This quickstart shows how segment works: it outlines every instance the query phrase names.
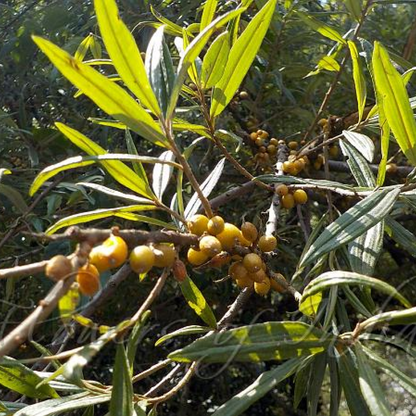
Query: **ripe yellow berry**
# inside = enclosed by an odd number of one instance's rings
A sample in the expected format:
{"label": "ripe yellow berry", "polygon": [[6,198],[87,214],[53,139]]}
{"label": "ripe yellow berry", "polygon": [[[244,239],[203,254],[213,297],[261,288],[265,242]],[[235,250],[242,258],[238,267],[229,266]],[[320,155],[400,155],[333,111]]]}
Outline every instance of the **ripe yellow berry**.
{"label": "ripe yellow berry", "polygon": [[241,91],[239,94],[239,98],[242,100],[247,100],[249,98],[249,94],[245,91]]}
{"label": "ripe yellow berry", "polygon": [[207,228],[208,232],[212,235],[216,235],[220,233],[224,230],[224,223],[225,225],[223,218],[219,216],[214,216],[208,221]]}
{"label": "ripe yellow berry", "polygon": [[240,261],[233,263],[229,268],[228,273],[233,279],[237,280],[246,278],[248,273],[241,261]]}
{"label": "ripe yellow berry", "polygon": [[260,270],[254,273],[250,273],[249,272],[248,277],[255,282],[262,282],[267,279],[268,279],[266,272],[262,269],[260,269]]}
{"label": "ripe yellow berry", "polygon": [[261,146],[259,149],[259,152],[262,153],[266,153],[267,149],[265,146]]}
{"label": "ripe yellow berry", "polygon": [[294,150],[296,150],[298,147],[298,143],[296,141],[292,141],[288,143],[288,145],[289,149]]}
{"label": "ripe yellow berry", "polygon": [[270,145],[272,145],[277,146],[278,144],[278,140],[275,138],[271,138],[270,141]]}
{"label": "ripe yellow berry", "polygon": [[258,271],[262,268],[262,264],[263,262],[259,255],[258,255],[254,253],[248,253],[250,254],[246,254],[243,260],[243,264],[249,273],[254,273]]}
{"label": "ripe yellow berry", "polygon": [[45,275],[52,280],[57,281],[64,279],[72,273],[73,269],[71,261],[67,257],[63,255],[56,255],[48,261],[45,271]]}
{"label": "ripe yellow berry", "polygon": [[309,159],[307,155],[302,156],[299,160],[302,160],[303,161],[305,166],[310,164],[310,163]]}
{"label": "ripe yellow berry", "polygon": [[304,169],[305,165],[305,161],[304,163],[303,159],[298,159],[293,162],[294,164],[294,166],[297,172],[301,172]]}
{"label": "ripe yellow berry", "polygon": [[290,161],[285,161],[283,164],[283,171],[291,175],[295,175],[297,173],[296,170],[294,163]]}
{"label": "ripe yellow berry", "polygon": [[[268,139],[269,135],[268,132],[267,132],[263,130],[260,130],[257,132],[261,138],[265,140]],[[261,131],[261,133],[258,132]]]}
{"label": "ripe yellow berry", "polygon": [[314,169],[316,170],[320,170],[322,166],[322,162],[319,160],[315,160],[313,164]]}
{"label": "ripe yellow berry", "polygon": [[265,235],[261,236],[258,242],[258,248],[263,252],[270,252],[274,250],[277,246],[277,238],[272,235]]}
{"label": "ripe yellow berry", "polygon": [[294,193],[293,195],[294,201],[297,204],[304,204],[306,203],[308,199],[308,195],[307,194],[304,190],[300,189],[297,189]]}
{"label": "ripe yellow berry", "polygon": [[99,289],[100,284],[99,277],[99,273],[96,267],[89,263],[79,269],[76,278],[77,284],[78,282],[80,292],[87,296],[93,296]]}
{"label": "ripe yellow berry", "polygon": [[255,144],[259,147],[263,146],[264,144],[264,140],[260,137],[259,137],[255,140]]}
{"label": "ripe yellow berry", "polygon": [[182,282],[186,279],[187,275],[186,267],[184,263],[180,260],[175,260],[175,261],[172,268],[172,272],[174,277],[178,282]]}
{"label": "ripe yellow berry", "polygon": [[324,118],[323,118],[319,120],[318,124],[320,127],[324,127],[328,124],[328,120]]}
{"label": "ripe yellow berry", "polygon": [[200,240],[199,245],[200,250],[210,257],[211,257],[221,252],[222,250],[221,242],[214,236],[208,235],[206,235]]}
{"label": "ripe yellow berry", "polygon": [[197,266],[201,265],[207,261],[209,257],[208,255],[203,252],[199,250],[196,250],[192,248],[189,248],[187,254],[187,259],[190,264]]}
{"label": "ripe yellow berry", "polygon": [[155,256],[155,266],[161,268],[172,266],[176,258],[176,251],[174,247],[170,245],[164,244],[156,244],[152,249]]}
{"label": "ripe yellow berry", "polygon": [[126,243],[121,237],[112,235],[107,239],[100,245],[95,247],[91,250],[89,258],[91,263],[101,272],[105,271],[112,268],[116,268],[122,265],[126,261],[128,254],[128,248]]}
{"label": "ripe yellow berry", "polygon": [[226,222],[224,225],[224,229],[221,233],[216,236],[217,238],[220,242],[224,250],[228,251],[232,250],[235,246],[240,240],[241,231],[234,225]]}
{"label": "ripe yellow berry", "polygon": [[256,140],[258,136],[256,132],[252,132],[251,134],[250,132],[250,136],[251,140],[255,141]]}
{"label": "ripe yellow berry", "polygon": [[134,248],[131,253],[129,258],[131,267],[134,272],[138,274],[146,273],[154,266],[155,262],[155,256],[151,248],[145,245],[141,245]]}
{"label": "ripe yellow berry", "polygon": [[271,285],[270,280],[271,279],[267,278],[261,282],[255,282],[254,285],[254,289],[257,294],[263,296],[267,295],[270,290]]}
{"label": "ripe yellow berry", "polygon": [[207,231],[208,222],[209,220],[205,215],[197,214],[193,216],[187,221],[187,224],[190,232],[199,236],[200,236],[205,232]]}
{"label": "ripe yellow berry", "polygon": [[281,184],[276,187],[275,191],[277,195],[282,196],[287,195],[289,193],[289,189],[288,188],[285,184]]}
{"label": "ripe yellow berry", "polygon": [[282,206],[286,209],[290,209],[294,207],[295,203],[294,198],[292,194],[289,194],[282,196],[281,201]]}
{"label": "ripe yellow berry", "polygon": [[242,224],[241,228],[242,236],[247,240],[250,242],[254,242],[257,238],[258,237],[258,233],[257,229],[254,224],[253,224],[249,222],[246,222]]}

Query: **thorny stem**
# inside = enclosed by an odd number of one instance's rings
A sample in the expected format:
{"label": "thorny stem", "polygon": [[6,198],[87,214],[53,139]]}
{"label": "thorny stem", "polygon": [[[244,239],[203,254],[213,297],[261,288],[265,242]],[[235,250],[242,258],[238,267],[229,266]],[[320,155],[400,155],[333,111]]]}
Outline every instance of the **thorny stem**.
{"label": "thorny stem", "polygon": [[166,121],[163,125],[164,132],[166,137],[169,142],[171,149],[178,161],[182,166],[183,170],[191,185],[198,195],[201,202],[208,217],[210,218],[214,216],[210,205],[208,200],[203,193],[186,159],[182,154],[176,144],[173,138],[172,130],[172,126],[170,121]]}
{"label": "thorny stem", "polygon": [[[326,108],[333,93],[344,70],[346,65],[350,58],[350,53],[348,47],[346,50],[346,54],[341,63],[340,68],[328,90],[312,124],[308,130],[304,135],[303,140],[307,140],[309,136],[312,132],[316,126],[322,114]],[[355,29],[352,37],[352,41],[356,40],[364,22],[364,21],[373,2],[373,0],[368,0],[366,5],[363,10],[359,21]]]}

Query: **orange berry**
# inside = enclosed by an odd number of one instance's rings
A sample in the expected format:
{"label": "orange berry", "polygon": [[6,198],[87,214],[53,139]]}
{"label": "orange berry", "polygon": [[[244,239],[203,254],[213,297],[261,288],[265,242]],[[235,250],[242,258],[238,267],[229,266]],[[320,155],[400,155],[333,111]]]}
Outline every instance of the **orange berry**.
{"label": "orange berry", "polygon": [[62,255],[56,255],[48,261],[45,270],[45,275],[52,280],[57,281],[67,278],[73,271],[72,263],[66,256]]}
{"label": "orange berry", "polygon": [[246,222],[242,224],[241,228],[242,236],[247,240],[250,242],[254,242],[257,239],[258,233],[257,229],[254,224],[253,224],[249,222]]}
{"label": "orange berry", "polygon": [[187,254],[187,259],[189,263],[195,266],[197,266],[201,265],[207,261],[209,257],[208,255],[203,252],[199,250],[196,250],[192,248],[189,248]]}
{"label": "orange berry", "polygon": [[270,290],[271,285],[270,280],[271,279],[267,278],[261,282],[255,282],[254,285],[254,289],[257,294],[263,296],[267,295]]}
{"label": "orange berry", "polygon": [[286,209],[290,209],[294,207],[295,203],[294,198],[292,194],[289,194],[282,196],[281,201],[282,206]]}
{"label": "orange berry", "polygon": [[283,164],[283,170],[284,172],[289,174],[294,175],[296,174],[296,169],[294,163],[290,161],[285,161]]}
{"label": "orange berry", "polygon": [[296,168],[297,172],[299,172],[303,170],[305,166],[305,161],[304,163],[303,159],[298,159],[293,162],[294,164],[295,170]]}
{"label": "orange berry", "polygon": [[263,130],[261,130],[260,136],[262,139],[267,140],[269,136],[269,133]]}
{"label": "orange berry", "polygon": [[[284,293],[286,291],[284,287],[282,285],[272,278],[270,279],[271,289],[273,290],[280,293]],[[279,275],[284,279],[284,276],[280,274]]]}
{"label": "orange berry", "polygon": [[247,275],[246,277],[238,279],[236,279],[236,284],[242,289],[247,287],[251,287],[253,286],[253,282]]}
{"label": "orange berry", "polygon": [[282,196],[287,195],[289,193],[289,189],[288,188],[285,184],[281,184],[276,187],[275,191],[277,195]]}
{"label": "orange berry", "polygon": [[90,263],[94,264],[99,271],[102,272],[112,268],[116,268],[122,265],[126,261],[128,254],[128,248],[126,243],[121,237],[112,235],[107,239],[100,245],[92,249],[89,257]]}
{"label": "orange berry", "polygon": [[215,236],[216,235],[220,233],[224,230],[224,219],[220,216],[214,216],[209,220],[207,225],[207,229],[210,234]]}
{"label": "orange berry", "polygon": [[272,235],[265,235],[261,236],[258,242],[258,248],[263,252],[270,252],[274,250],[277,246],[277,238]]}
{"label": "orange berry", "polygon": [[252,132],[251,134],[250,132],[250,139],[254,141],[256,140],[258,136],[256,132]]}
{"label": "orange berry", "polygon": [[262,282],[267,279],[268,279],[266,272],[262,269],[260,269],[260,270],[254,273],[250,273],[249,272],[248,277],[255,282]]}
{"label": "orange berry", "polygon": [[243,260],[243,264],[249,273],[254,273],[258,271],[262,268],[262,264],[263,262],[259,255],[258,255],[254,253],[248,253],[250,254],[246,254]]}
{"label": "orange berry", "polygon": [[297,204],[304,204],[306,203],[308,199],[308,195],[307,194],[304,190],[300,189],[297,189],[294,193],[293,195],[294,201]]}
{"label": "orange berry", "polygon": [[131,253],[129,258],[131,267],[134,272],[138,274],[147,273],[154,266],[155,262],[155,256],[151,248],[145,245],[141,245],[134,248]]}
{"label": "orange berry", "polygon": [[176,252],[175,247],[167,244],[157,244],[151,248],[155,256],[155,266],[161,268],[168,267],[172,266],[176,258]]}
{"label": "orange berry", "polygon": [[208,222],[209,220],[205,215],[197,214],[193,216],[187,221],[187,224],[190,232],[199,236],[200,236],[205,232],[207,231]]}
{"label": "orange berry", "polygon": [[99,290],[100,284],[99,276],[99,272],[96,267],[92,264],[88,263],[79,269],[76,278],[77,284],[78,282],[80,292],[87,296],[92,296]]}

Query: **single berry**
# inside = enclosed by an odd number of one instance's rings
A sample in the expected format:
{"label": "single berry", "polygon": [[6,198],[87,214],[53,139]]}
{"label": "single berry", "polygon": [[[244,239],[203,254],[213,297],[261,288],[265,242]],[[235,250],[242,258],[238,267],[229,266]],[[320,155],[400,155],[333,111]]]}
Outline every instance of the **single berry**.
{"label": "single berry", "polygon": [[168,267],[172,266],[176,258],[176,252],[175,247],[167,244],[157,244],[151,248],[155,256],[155,266],[161,268]]}
{"label": "single berry", "polygon": [[193,216],[187,222],[187,224],[190,232],[199,236],[200,236],[205,232],[207,231],[208,222],[209,220],[205,215],[197,214]]}
{"label": "single berry", "polygon": [[386,172],[390,174],[396,173],[397,171],[397,165],[394,163],[390,163],[386,165]]}
{"label": "single berry", "polygon": [[210,257],[214,256],[222,251],[222,247],[220,242],[215,236],[207,235],[203,237],[202,237],[199,243],[199,246],[200,250]]}
{"label": "single berry", "polygon": [[203,252],[199,250],[196,250],[192,248],[189,248],[187,254],[187,259],[190,264],[195,266],[199,266],[206,262],[209,258],[209,256]]}
{"label": "single berry", "polygon": [[288,145],[289,149],[294,150],[296,150],[298,147],[298,143],[296,141],[292,141],[288,143]]}
{"label": "single berry", "polygon": [[151,248],[145,245],[141,245],[134,248],[131,253],[129,258],[131,267],[134,272],[138,274],[147,273],[154,266],[155,262],[155,256]]}
{"label": "single berry", "polygon": [[220,233],[224,230],[224,223],[225,225],[223,218],[219,216],[214,216],[209,220],[207,225],[207,229],[210,234],[215,236],[216,235]]}
{"label": "single berry", "polygon": [[172,272],[174,277],[178,282],[182,282],[186,279],[187,275],[186,267],[184,263],[180,260],[175,260],[175,261],[172,268]]}
{"label": "single berry", "polygon": [[258,136],[256,132],[252,132],[251,134],[250,132],[250,139],[254,141],[256,140]]}
{"label": "single berry", "polygon": [[260,270],[254,273],[249,273],[248,276],[250,279],[257,283],[262,282],[267,279],[268,279],[266,272],[262,269],[260,269]]}
{"label": "single berry", "polygon": [[329,155],[333,158],[337,158],[339,154],[339,147],[336,145],[334,145],[329,148]]}
{"label": "single berry", "polygon": [[270,280],[271,279],[267,278],[261,282],[255,282],[254,285],[254,289],[257,294],[263,296],[267,295],[270,290],[271,285]]}
{"label": "single berry", "polygon": [[289,193],[289,189],[288,188],[285,184],[281,184],[276,187],[275,191],[277,195],[282,196],[287,195]]}
{"label": "single berry", "polygon": [[257,227],[256,229],[255,225],[249,222],[246,222],[242,224],[241,229],[242,234],[244,238],[250,242],[254,242],[257,238],[258,234]]}
{"label": "single berry", "polygon": [[257,244],[259,249],[263,252],[270,252],[276,249],[277,245],[277,238],[272,235],[265,235],[261,236]]}
{"label": "single berry", "polygon": [[[270,278],[271,289],[275,291],[280,293],[284,293],[285,291],[285,289],[282,285],[272,278],[271,280]],[[284,276],[278,273],[283,279],[285,279]]]}
{"label": "single berry", "polygon": [[262,145],[264,146],[260,146],[259,151],[261,153],[266,153],[267,149],[266,146]]}
{"label": "single berry", "polygon": [[292,194],[289,194],[282,196],[281,201],[282,206],[286,209],[290,209],[294,207],[295,203],[294,198]]}
{"label": "single berry", "polygon": [[246,270],[241,261],[238,261],[234,263],[229,267],[228,273],[233,279],[237,280],[246,278],[248,274],[247,270]]}
{"label": "single berry", "polygon": [[247,100],[249,98],[249,94],[245,91],[241,91],[239,94],[239,98],[242,100]]}
{"label": "single berry", "polygon": [[231,251],[240,240],[241,232],[235,225],[226,222],[224,225],[224,229],[221,233],[216,236],[218,240],[219,240],[221,244],[223,249],[227,251]]}
{"label": "single berry", "polygon": [[271,144],[267,146],[267,152],[271,155],[275,155],[277,152],[277,147],[275,145]]}
{"label": "single berry", "polygon": [[283,171],[291,175],[295,175],[296,173],[296,171],[294,163],[290,161],[285,161],[283,164]]}
{"label": "single berry", "polygon": [[47,265],[45,269],[45,275],[49,278],[55,281],[58,281],[66,278],[72,273],[73,269],[71,261],[67,257],[63,255],[56,255],[48,261]]}
{"label": "single berry", "polygon": [[77,284],[78,282],[80,292],[87,296],[92,296],[99,290],[100,284],[99,276],[99,272],[95,266],[89,263],[79,269],[76,278]]}
{"label": "single berry", "polygon": [[264,140],[260,137],[259,137],[255,140],[255,144],[259,147],[264,146]]}
{"label": "single berry", "polygon": [[253,281],[247,276],[246,277],[238,279],[236,279],[236,283],[241,289],[254,286],[253,285]]}
{"label": "single berry", "polygon": [[100,245],[92,249],[89,258],[91,263],[101,272],[105,271],[112,268],[116,268],[122,265],[126,261],[128,254],[128,249],[127,245],[123,239],[118,236],[112,235],[107,239]]}
{"label": "single berry", "polygon": [[278,140],[275,138],[271,138],[270,141],[270,145],[272,145],[277,146],[278,144]]}
{"label": "single berry", "polygon": [[259,255],[258,255],[254,253],[248,253],[250,254],[246,254],[243,260],[243,264],[249,273],[254,273],[258,271],[262,268],[262,260]]}
{"label": "single berry", "polygon": [[262,139],[266,140],[270,137],[269,136],[268,132],[267,132],[263,130],[262,129],[260,136]]}
{"label": "single berry", "polygon": [[294,201],[297,204],[304,204],[306,203],[308,199],[308,195],[307,194],[304,190],[300,189],[297,189],[294,193],[293,195]]}

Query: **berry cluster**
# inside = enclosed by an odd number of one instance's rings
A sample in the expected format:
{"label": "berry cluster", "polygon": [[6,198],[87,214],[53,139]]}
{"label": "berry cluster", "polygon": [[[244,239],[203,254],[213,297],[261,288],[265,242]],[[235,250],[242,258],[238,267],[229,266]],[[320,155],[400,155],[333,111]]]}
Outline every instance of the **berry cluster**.
{"label": "berry cluster", "polygon": [[264,130],[258,130],[250,133],[250,138],[253,142],[257,148],[257,152],[254,158],[257,163],[262,166],[270,165],[276,163],[278,140],[274,138],[269,139],[269,133]]}
{"label": "berry cluster", "polygon": [[306,203],[308,199],[308,195],[304,190],[300,189],[295,190],[292,194],[289,189],[285,184],[280,184],[282,185],[277,186],[275,190],[276,194],[280,196],[280,201],[283,208],[290,209],[297,205],[302,205]]}
{"label": "berry cluster", "polygon": [[[223,217],[217,216],[210,219],[203,215],[195,215],[188,221],[189,231],[200,236],[199,243],[197,248],[190,247],[187,253],[188,262],[195,266],[200,266],[219,255],[224,251],[229,253],[228,260],[236,260],[229,266],[229,275],[236,283],[241,288],[250,287],[254,286],[255,292],[261,295],[266,295],[269,291],[271,287],[280,292],[283,288],[267,276],[267,267],[260,254],[273,251],[277,246],[277,241],[275,237],[270,235],[264,235],[259,237],[257,228],[251,222],[246,222],[242,224],[241,229],[230,223],[224,222]],[[241,255],[238,247],[246,249],[246,254]]]}

